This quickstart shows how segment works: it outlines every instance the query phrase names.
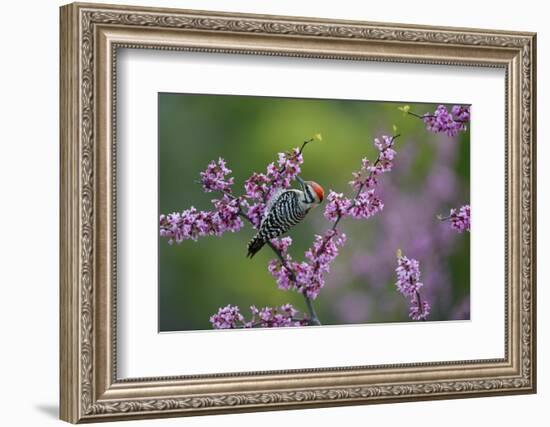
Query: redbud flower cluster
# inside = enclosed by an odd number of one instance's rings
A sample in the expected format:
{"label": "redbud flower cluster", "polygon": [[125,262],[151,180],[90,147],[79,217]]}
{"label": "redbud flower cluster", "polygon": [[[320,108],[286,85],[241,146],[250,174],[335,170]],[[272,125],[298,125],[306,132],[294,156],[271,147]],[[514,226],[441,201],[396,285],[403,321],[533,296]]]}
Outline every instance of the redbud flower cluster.
{"label": "redbud flower cluster", "polygon": [[210,200],[215,210],[209,211],[199,211],[194,206],[181,212],[177,212],[166,215],[160,215],[160,236],[168,238],[171,245],[174,241],[178,243],[190,239],[196,241],[199,237],[210,236],[219,236],[228,231],[235,232],[240,230],[244,225],[240,216],[241,210],[241,200],[230,195],[234,181],[233,177],[227,177],[232,171],[227,168],[225,160],[220,157],[217,162],[213,160],[208,165],[205,171],[200,172],[202,188],[206,192],[224,192],[221,198]]}
{"label": "redbud flower cluster", "polygon": [[376,194],[375,189],[380,175],[391,170],[396,152],[392,147],[395,137],[385,136],[381,139],[375,138],[374,144],[378,151],[378,158],[373,165],[365,158],[359,171],[353,173],[353,180],[349,183],[356,192],[355,199],[346,198],[342,193],[330,191],[327,200],[324,216],[330,221],[335,223],[324,235],[316,235],[313,245],[305,254],[306,261],[294,263],[287,250],[293,240],[289,238],[272,240],[273,245],[280,251],[283,260],[279,259],[271,260],[267,268],[275,279],[279,288],[284,290],[293,289],[302,293],[310,299],[315,299],[325,284],[325,274],[330,271],[330,264],[337,256],[341,247],[345,244],[346,238],[345,234],[337,232],[336,224],[340,219],[349,216],[358,219],[366,219],[383,209],[383,204]]}
{"label": "redbud flower cluster", "polygon": [[411,307],[410,305],[409,317],[414,320],[425,320],[429,314],[430,310],[430,305],[426,300],[422,300],[420,295],[419,290],[423,285],[420,281],[420,271],[419,262],[414,259],[410,259],[405,256],[400,255],[398,258],[398,265],[396,269],[397,279],[396,286],[398,291],[406,297],[410,299]]}
{"label": "redbud flower cluster", "polygon": [[414,320],[425,320],[429,314],[431,307],[428,301],[420,299],[420,297],[418,296],[411,301],[411,305],[409,311],[409,317]]}
{"label": "redbud flower cluster", "polygon": [[422,119],[426,125],[426,129],[431,132],[438,133],[442,132],[452,137],[457,135],[459,131],[466,131],[466,123],[469,122],[470,116],[470,106],[461,106],[457,105],[453,106],[451,112],[443,105],[439,105],[434,113],[427,113],[422,116]]}
{"label": "redbud flower cluster", "polygon": [[455,209],[451,209],[449,218],[451,222],[451,227],[460,233],[466,231],[470,232],[470,205],[463,205],[458,211]]}
{"label": "redbud flower cluster", "polygon": [[330,271],[330,263],[338,256],[339,250],[345,243],[346,235],[330,228],[323,236],[316,235],[313,245],[305,253],[305,257],[308,261],[299,262],[293,261],[288,252],[288,248],[292,242],[291,237],[286,237],[282,239],[273,239],[272,242],[276,248],[280,251],[285,261],[284,263],[277,259],[269,262],[268,269],[277,282],[279,289],[286,290],[293,289],[305,295],[309,298],[314,299],[318,297],[320,290],[325,286],[325,279],[324,275]]}
{"label": "redbud flower cluster", "polygon": [[206,170],[200,173],[201,179],[201,183],[205,192],[222,191],[230,191],[234,181],[233,177],[226,179],[226,176],[230,174],[232,171],[226,167],[226,161],[220,157],[217,162],[213,161],[210,162]]}
{"label": "redbud flower cluster", "polygon": [[195,241],[200,237],[212,235],[219,236],[228,231],[235,232],[240,230],[244,225],[242,220],[239,216],[240,208],[238,199],[234,199],[224,194],[222,198],[212,200],[215,210],[211,211],[199,211],[194,206],[181,212],[172,213],[167,215],[160,215],[160,236],[168,238],[171,245],[174,241],[177,243],[190,239]]}
{"label": "redbud flower cluster", "polygon": [[273,191],[280,189],[286,189],[290,187],[292,181],[300,174],[301,170],[300,166],[303,162],[303,158],[300,149],[296,148],[291,151],[286,153],[279,153],[277,162],[270,163],[267,167],[266,173],[254,173],[245,181],[245,197],[254,202],[252,204],[247,200],[243,200],[243,207],[245,208],[248,217],[256,228],[259,226],[264,214],[266,203],[271,197]]}
{"label": "redbud flower cluster", "polygon": [[238,306],[228,305],[219,309],[218,312],[210,317],[210,321],[214,329],[231,329],[242,328],[265,327],[280,327],[303,326],[307,325],[309,321],[305,315],[301,318],[296,316],[300,313],[290,304],[285,304],[279,307],[266,307],[259,309],[254,306],[249,307],[253,316],[248,320],[242,315]]}
{"label": "redbud flower cluster", "polygon": [[353,173],[353,180],[349,182],[351,186],[356,192],[356,197],[353,199],[346,198],[342,193],[337,193],[331,190],[327,198],[327,203],[324,214],[327,219],[334,222],[344,217],[349,216],[356,219],[367,219],[382,210],[384,206],[381,200],[376,195],[375,188],[378,183],[378,177],[383,173],[391,171],[396,151],[392,148],[394,137],[384,135],[381,140],[375,137],[374,144],[379,153],[378,157],[374,164],[371,164],[368,159],[364,158],[360,170]]}
{"label": "redbud flower cluster", "polygon": [[[219,236],[228,231],[235,232],[243,228],[243,222],[240,216],[243,211],[256,228],[258,227],[264,214],[265,203],[269,198],[271,192],[278,188],[288,188],[291,183],[300,172],[300,165],[304,162],[300,149],[296,148],[288,153],[279,153],[277,164],[273,163],[267,166],[267,174],[255,173],[245,182],[246,195],[240,198],[236,198],[231,195],[234,178],[228,176],[232,171],[227,168],[226,161],[221,157],[216,161],[211,161],[204,172],[200,172],[200,182],[205,192],[221,192],[226,193],[219,199],[212,200],[215,209],[211,211],[200,211],[193,207],[183,211],[160,216],[160,236],[168,238],[170,244],[190,239],[195,241],[200,237],[212,235]],[[250,204],[247,199],[253,199],[258,203]]]}

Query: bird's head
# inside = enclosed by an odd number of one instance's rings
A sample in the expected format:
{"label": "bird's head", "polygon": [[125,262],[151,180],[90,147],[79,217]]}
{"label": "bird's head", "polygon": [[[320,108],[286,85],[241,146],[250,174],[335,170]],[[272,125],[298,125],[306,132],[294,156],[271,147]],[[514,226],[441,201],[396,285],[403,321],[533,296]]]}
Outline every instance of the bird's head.
{"label": "bird's head", "polygon": [[305,186],[304,190],[306,194],[307,199],[311,204],[318,205],[323,202],[324,196],[324,191],[322,187],[317,183],[313,181],[305,181]]}

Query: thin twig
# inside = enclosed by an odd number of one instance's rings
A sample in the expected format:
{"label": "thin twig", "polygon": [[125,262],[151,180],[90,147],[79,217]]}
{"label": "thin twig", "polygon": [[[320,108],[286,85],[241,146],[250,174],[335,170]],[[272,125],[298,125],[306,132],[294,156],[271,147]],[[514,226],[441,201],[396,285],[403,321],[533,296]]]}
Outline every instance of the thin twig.
{"label": "thin twig", "polygon": [[[409,111],[406,113],[412,116],[423,120],[425,118],[435,118],[436,116],[432,114],[428,114],[420,115],[416,113]],[[469,121],[457,119],[453,118],[453,122],[454,121],[458,123],[466,123]]]}
{"label": "thin twig", "polygon": [[[424,321],[426,320],[423,315],[425,313],[424,312],[421,295],[420,294],[418,290],[416,288],[415,293],[416,300],[419,308],[419,313],[420,319]],[[414,286],[414,280],[412,276],[409,279],[411,286]]]}
{"label": "thin twig", "polygon": [[407,115],[408,114],[420,119],[429,118],[435,118],[435,115],[423,115],[423,116],[413,112],[409,111],[407,111]]}
{"label": "thin twig", "polygon": [[300,149],[299,150],[299,154],[301,155],[306,145],[314,140],[314,138],[310,138],[309,140],[305,140],[302,145]]}
{"label": "thin twig", "polygon": [[424,315],[424,310],[421,296],[418,290],[415,291],[418,306],[419,308],[419,315],[422,321],[426,321],[426,319]]}

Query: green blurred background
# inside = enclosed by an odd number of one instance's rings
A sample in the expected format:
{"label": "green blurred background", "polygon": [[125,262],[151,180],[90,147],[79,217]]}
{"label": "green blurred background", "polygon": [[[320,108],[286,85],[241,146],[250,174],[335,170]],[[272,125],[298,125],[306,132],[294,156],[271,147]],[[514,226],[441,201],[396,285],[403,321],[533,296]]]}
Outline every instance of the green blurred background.
{"label": "green blurred background", "polygon": [[[407,256],[420,260],[426,296],[432,305],[430,320],[469,319],[469,234],[458,234],[434,218],[438,213],[447,214],[450,208],[469,202],[469,131],[452,138],[427,132],[421,120],[401,114],[397,107],[406,104],[419,114],[435,110],[438,104],[427,104],[259,97],[160,93],[158,98],[159,126],[159,215],[194,207],[209,211],[214,193],[204,193],[197,181],[210,160],[224,157],[235,178],[234,193],[241,194],[244,181],[255,171],[265,172],[267,164],[275,160],[278,152],[289,150],[319,132],[324,140],[311,143],[305,150],[301,177],[319,182],[328,194],[329,189],[349,194],[351,173],[359,168],[362,157],[376,159],[373,137],[392,133],[392,125],[396,125],[401,136],[396,143],[397,155],[393,171],[381,177],[380,193],[385,204],[384,210],[369,220],[344,219],[340,228],[348,234],[348,242],[334,263],[326,285],[314,303],[322,324],[408,321],[408,301],[395,291],[395,251],[399,246]],[[266,247],[251,260],[246,258],[246,246],[254,232],[248,224],[239,232],[169,245],[167,239],[159,237],[159,331],[210,329],[209,317],[226,304],[239,305],[246,317],[250,305],[261,307],[292,303],[298,310],[305,310],[302,296],[292,291],[279,290],[267,269],[267,262],[275,256]],[[314,233],[323,233],[330,224],[323,217],[324,206],[312,211],[304,221],[292,230],[293,244],[289,251],[295,259],[302,259],[304,251],[312,244]]]}

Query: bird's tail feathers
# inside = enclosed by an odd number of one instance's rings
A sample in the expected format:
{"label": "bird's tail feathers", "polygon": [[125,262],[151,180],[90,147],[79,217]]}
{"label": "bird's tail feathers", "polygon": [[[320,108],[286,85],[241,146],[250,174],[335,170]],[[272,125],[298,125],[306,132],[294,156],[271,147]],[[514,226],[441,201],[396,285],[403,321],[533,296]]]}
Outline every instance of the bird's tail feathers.
{"label": "bird's tail feathers", "polygon": [[265,243],[263,239],[258,235],[255,235],[250,241],[248,245],[248,249],[247,258],[251,258],[263,247]]}

